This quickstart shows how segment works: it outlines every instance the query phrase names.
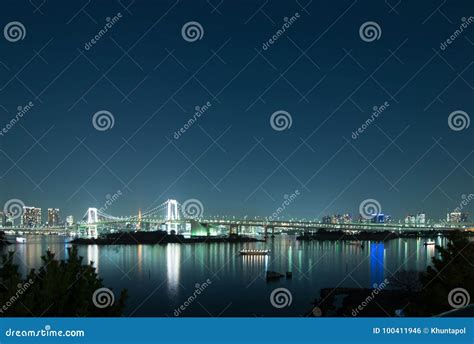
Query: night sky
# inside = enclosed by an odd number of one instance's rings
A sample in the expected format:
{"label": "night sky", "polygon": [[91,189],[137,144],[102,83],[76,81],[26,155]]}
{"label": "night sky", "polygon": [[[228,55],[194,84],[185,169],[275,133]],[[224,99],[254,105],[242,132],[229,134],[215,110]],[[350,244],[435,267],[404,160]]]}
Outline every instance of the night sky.
{"label": "night sky", "polygon": [[[24,25],[26,37],[13,43],[0,35],[0,126],[4,128],[16,115],[18,106],[34,105],[16,124],[0,136],[0,204],[15,198],[30,206],[60,208],[62,218],[69,214],[79,217],[91,206],[102,207],[111,194],[123,193],[106,212],[113,215],[128,215],[158,205],[170,198],[182,202],[194,198],[203,202],[205,215],[270,216],[286,197],[298,190],[300,194],[284,212],[283,217],[313,218],[335,213],[357,213],[362,200],[377,199],[383,211],[397,218],[421,211],[438,220],[473,191],[474,159],[472,138],[474,123],[462,130],[452,130],[447,119],[455,111],[464,111],[468,119],[474,115],[474,21],[443,50],[440,46],[474,13],[474,1],[332,1],[253,1],[35,1],[3,0],[0,15],[1,28],[16,20]],[[91,119],[101,110],[112,113],[115,125],[107,130],[96,130]],[[274,130],[269,120],[275,111],[285,111],[291,115],[291,126],[285,130]],[[380,28],[378,39],[362,39],[358,29],[366,22],[376,22]],[[194,21],[202,25],[202,37],[183,39],[182,25]],[[194,115],[196,105],[201,107],[209,102],[210,106],[177,140],[174,136]],[[389,105],[355,140],[352,136],[372,115],[373,106]],[[122,16],[88,51],[85,46],[119,12]],[[273,44],[263,47],[286,21],[293,21]],[[472,213],[474,204],[463,209]]]}

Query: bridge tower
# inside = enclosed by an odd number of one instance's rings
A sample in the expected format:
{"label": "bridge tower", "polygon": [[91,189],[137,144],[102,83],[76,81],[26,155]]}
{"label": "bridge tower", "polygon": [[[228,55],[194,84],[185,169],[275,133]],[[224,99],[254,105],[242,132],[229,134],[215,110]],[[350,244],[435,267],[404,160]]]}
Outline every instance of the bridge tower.
{"label": "bridge tower", "polygon": [[90,224],[94,224],[98,222],[98,209],[96,208],[88,208],[87,213],[87,223]]}
{"label": "bridge tower", "polygon": [[168,221],[172,221],[179,220],[180,218],[178,210],[178,202],[175,200],[167,200],[167,209],[166,220]]}
{"label": "bridge tower", "polygon": [[97,238],[98,236],[97,226],[98,218],[98,209],[96,208],[88,208],[87,213],[87,236],[90,238]]}
{"label": "bridge tower", "polygon": [[166,209],[165,220],[167,232],[170,234],[173,232],[178,235],[178,226],[180,218],[180,217],[178,209],[178,203],[176,200],[170,199],[166,201]]}
{"label": "bridge tower", "polygon": [[142,214],[141,209],[139,209],[138,214],[138,219],[137,217],[138,222],[137,223],[137,227],[136,227],[139,232],[141,230]]}

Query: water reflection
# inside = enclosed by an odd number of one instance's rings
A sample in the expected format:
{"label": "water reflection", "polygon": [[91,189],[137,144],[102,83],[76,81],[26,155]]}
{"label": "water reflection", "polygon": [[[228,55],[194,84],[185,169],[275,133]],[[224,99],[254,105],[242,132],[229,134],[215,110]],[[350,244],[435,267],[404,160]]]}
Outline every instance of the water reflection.
{"label": "water reflection", "polygon": [[372,243],[370,246],[370,272],[371,270],[370,278],[370,282],[371,286],[378,285],[382,283],[384,279],[384,265],[385,251],[385,247],[383,241],[378,243]]}
{"label": "water reflection", "polygon": [[99,260],[99,250],[98,245],[91,245],[87,246],[87,262],[90,263],[92,262],[93,265],[96,270],[96,273],[99,273],[99,265],[100,267]]}
{"label": "water reflection", "polygon": [[[281,316],[297,316],[306,311],[310,302],[318,296],[321,288],[339,287],[371,287],[375,283],[379,284],[392,273],[402,270],[412,270],[423,271],[431,261],[431,257],[439,254],[434,246],[423,246],[424,239],[400,239],[377,243],[368,241],[361,243],[326,241],[299,242],[292,235],[262,242],[241,244],[204,244],[182,245],[177,244],[157,245],[78,246],[79,254],[84,257],[84,263],[93,261],[105,285],[116,291],[126,288],[129,294],[126,313],[136,316],[162,316],[172,314],[173,310],[188,298],[197,284],[212,279],[212,287],[200,296],[199,302],[212,314],[218,314],[226,308],[225,315],[248,316],[274,314],[274,309],[268,301],[268,296],[274,288],[283,287],[291,290],[293,297],[293,306],[281,310]],[[41,257],[49,247],[59,259],[68,258],[63,238],[51,236],[27,237],[27,244],[0,249],[3,254],[8,250],[16,250],[15,263],[20,266],[20,271],[25,274],[31,269],[41,267]],[[273,283],[267,283],[264,277],[267,270],[283,273],[293,271],[293,279],[283,278]],[[241,256],[238,251],[243,248],[272,250],[269,256]],[[186,316],[210,316],[204,309],[196,302],[194,306],[186,310]],[[445,245],[445,239],[436,238],[437,244]]]}
{"label": "water reflection", "polygon": [[168,244],[166,247],[166,258],[167,280],[167,286],[169,295],[174,295],[178,294],[179,289],[180,277],[181,253],[180,255],[181,245],[179,244]]}
{"label": "water reflection", "polygon": [[139,274],[141,275],[142,273],[143,255],[143,245],[138,245],[137,248],[137,269]]}
{"label": "water reflection", "polygon": [[244,255],[239,258],[242,262],[242,270],[245,275],[249,275],[262,274],[262,277],[268,269],[269,260],[269,256],[263,255]]}

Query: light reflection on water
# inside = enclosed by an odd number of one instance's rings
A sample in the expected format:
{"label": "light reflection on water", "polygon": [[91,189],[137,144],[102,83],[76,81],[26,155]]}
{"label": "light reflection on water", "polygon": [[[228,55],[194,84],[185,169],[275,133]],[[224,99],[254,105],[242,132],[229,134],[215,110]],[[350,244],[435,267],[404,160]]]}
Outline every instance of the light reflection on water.
{"label": "light reflection on water", "polygon": [[181,245],[177,244],[170,244],[165,247],[166,252],[167,282],[167,286],[170,297],[178,294],[178,290],[180,279],[180,275],[181,255],[180,253]]}
{"label": "light reflection on water", "polygon": [[[93,262],[106,286],[111,287],[117,294],[120,289],[127,288],[129,296],[125,315],[144,316],[173,316],[173,311],[187,300],[194,292],[196,283],[202,284],[208,279],[212,282],[184,312],[181,316],[262,316],[299,316],[310,309],[310,302],[319,296],[319,289],[329,287],[370,287],[375,283],[379,283],[393,272],[401,270],[425,270],[435,252],[434,246],[423,246],[425,239],[400,239],[379,243],[366,241],[362,243],[326,241],[298,242],[293,236],[286,236],[263,243],[227,244],[190,244],[102,246],[78,246],[79,254],[84,258],[84,262]],[[16,250],[15,260],[23,274],[41,265],[41,257],[48,248],[60,259],[67,258],[67,238],[54,236],[28,236],[26,244],[15,244],[3,249],[3,253],[9,250]],[[289,289],[293,295],[293,301],[290,307],[279,309],[272,308],[269,298],[271,290],[282,287]],[[284,273],[291,270],[294,278],[267,283],[264,276],[267,270]],[[271,249],[270,256],[240,256],[238,251],[243,248]],[[439,237],[435,242],[442,245],[445,240]]]}

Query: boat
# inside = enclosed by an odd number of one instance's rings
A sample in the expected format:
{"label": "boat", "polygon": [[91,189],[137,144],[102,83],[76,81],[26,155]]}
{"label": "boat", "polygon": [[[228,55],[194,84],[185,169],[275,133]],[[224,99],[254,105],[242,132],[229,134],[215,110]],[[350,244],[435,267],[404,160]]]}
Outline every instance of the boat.
{"label": "boat", "polygon": [[433,241],[428,241],[430,242],[424,242],[423,245],[426,246],[436,245],[437,244]]}
{"label": "boat", "polygon": [[266,279],[267,281],[272,280],[278,280],[283,277],[284,277],[284,275],[278,272],[272,271],[266,271]]}
{"label": "boat", "polygon": [[22,237],[16,237],[16,242],[19,243],[23,244],[26,243],[26,238]]}
{"label": "boat", "polygon": [[270,251],[271,250],[265,249],[260,250],[254,249],[242,249],[241,251],[240,249],[240,254],[243,255],[257,255],[259,256],[264,255],[268,255]]}

